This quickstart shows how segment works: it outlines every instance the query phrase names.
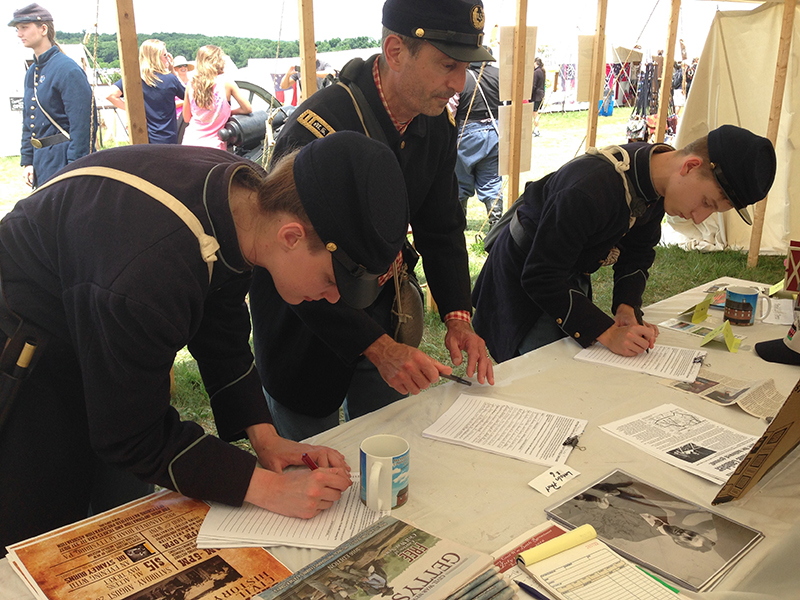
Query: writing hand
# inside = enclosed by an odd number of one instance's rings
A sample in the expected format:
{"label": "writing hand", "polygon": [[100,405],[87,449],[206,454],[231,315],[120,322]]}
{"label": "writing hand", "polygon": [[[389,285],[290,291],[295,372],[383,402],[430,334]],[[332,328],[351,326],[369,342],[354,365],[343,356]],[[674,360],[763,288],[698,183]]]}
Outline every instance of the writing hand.
{"label": "writing hand", "polygon": [[642,353],[654,346],[655,335],[652,329],[646,326],[639,325],[627,326],[620,326],[615,323],[607,330],[596,339],[610,350],[616,354],[624,356],[634,356]]}
{"label": "writing hand", "polygon": [[245,497],[245,501],[283,515],[302,518],[311,518],[328,508],[341,497],[342,493],[352,484],[349,475],[343,468],[320,468],[313,471],[305,469],[288,471],[280,474],[257,467],[254,471]]}

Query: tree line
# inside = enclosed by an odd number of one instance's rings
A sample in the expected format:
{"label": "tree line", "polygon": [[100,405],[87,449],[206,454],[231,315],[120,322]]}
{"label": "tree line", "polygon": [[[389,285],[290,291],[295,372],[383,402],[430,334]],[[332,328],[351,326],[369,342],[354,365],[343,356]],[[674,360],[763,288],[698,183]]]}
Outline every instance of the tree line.
{"label": "tree line", "polygon": [[[174,56],[184,55],[188,60],[194,60],[198,49],[205,45],[215,45],[220,47],[240,69],[245,67],[249,58],[296,57],[300,55],[300,46],[298,40],[286,40],[280,41],[255,38],[243,38],[228,36],[209,36],[194,34],[168,33],[137,34],[138,46],[147,39],[159,39],[165,43],[169,52]],[[120,68],[117,34],[99,34],[97,38],[97,62],[99,68]],[[354,38],[335,38],[317,42],[317,51],[321,53],[328,52],[376,47],[380,45],[379,41],[366,35]],[[94,52],[94,35],[84,33],[70,33],[57,31],[57,39],[59,43],[70,44],[85,44],[90,53]]]}

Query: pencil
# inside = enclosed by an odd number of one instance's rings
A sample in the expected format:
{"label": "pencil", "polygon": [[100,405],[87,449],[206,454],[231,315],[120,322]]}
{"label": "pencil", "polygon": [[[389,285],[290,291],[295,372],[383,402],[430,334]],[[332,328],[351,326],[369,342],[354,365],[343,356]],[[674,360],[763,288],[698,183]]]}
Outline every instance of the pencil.
{"label": "pencil", "polygon": [[472,382],[454,375],[450,375],[442,374],[440,372],[440,377],[453,381],[469,386],[471,386]]}
{"label": "pencil", "polygon": [[302,456],[302,460],[311,471],[315,470],[319,468],[317,464],[314,461],[308,454],[304,453]]}

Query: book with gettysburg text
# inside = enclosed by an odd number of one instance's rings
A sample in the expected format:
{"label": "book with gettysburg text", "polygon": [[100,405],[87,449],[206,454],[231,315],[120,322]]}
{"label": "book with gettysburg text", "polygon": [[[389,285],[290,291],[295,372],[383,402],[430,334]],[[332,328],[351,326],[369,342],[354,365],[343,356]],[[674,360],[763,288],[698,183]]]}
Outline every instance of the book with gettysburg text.
{"label": "book with gettysburg text", "polygon": [[762,533],[717,513],[658,488],[621,470],[615,470],[581,492],[546,511],[550,518],[572,530],[586,524],[593,526],[598,537],[615,551],[637,564],[692,591],[710,591],[748,551],[764,537]]}
{"label": "book with gettysburg text", "polygon": [[[491,557],[449,540],[440,538],[393,517],[386,515],[325,555],[259,595],[262,600],[285,600],[301,598],[391,598],[395,600],[441,600],[456,592],[489,570],[495,575]],[[504,579],[498,578],[498,587],[514,590]]]}
{"label": "book with gettysburg text", "polygon": [[197,549],[196,542],[198,530],[210,507],[206,503],[164,490],[86,519],[7,547],[9,563],[36,598],[44,600],[152,600],[164,598],[224,598],[230,600],[247,600],[291,574],[290,570],[263,548]]}

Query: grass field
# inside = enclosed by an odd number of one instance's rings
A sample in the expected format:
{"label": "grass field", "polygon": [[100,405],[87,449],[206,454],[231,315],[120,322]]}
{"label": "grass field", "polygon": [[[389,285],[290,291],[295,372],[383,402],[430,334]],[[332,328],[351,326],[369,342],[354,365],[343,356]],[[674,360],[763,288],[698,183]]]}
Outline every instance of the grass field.
{"label": "grass field", "polygon": [[[746,267],[746,254],[732,251],[705,253],[684,251],[676,247],[659,247],[643,302],[647,305],[718,277],[734,277],[771,284],[781,279],[783,272],[783,257],[760,257],[758,266],[753,270]],[[520,190],[526,181],[534,180],[554,170],[583,151],[586,128],[586,111],[567,113],[548,113],[541,116],[540,126],[541,136],[533,139],[533,163],[530,170],[521,174]],[[179,354],[175,364],[176,394],[173,403],[184,418],[197,421],[211,433],[215,432],[210,406],[195,362],[184,348]],[[485,260],[482,237],[487,229],[485,207],[474,198],[468,205],[466,240],[470,256],[470,271],[474,282]],[[17,201],[29,192],[22,182],[18,157],[0,158],[0,217],[9,211]],[[600,117],[596,146],[626,143],[625,130],[631,109],[615,109],[611,117]],[[450,364],[449,354],[443,348],[445,328],[436,314],[427,313],[422,350],[444,363]],[[611,268],[602,268],[592,277],[596,304],[604,310],[610,311],[613,272]],[[465,366],[454,368],[457,375],[464,375]],[[417,269],[422,282],[425,278],[420,265]]]}

